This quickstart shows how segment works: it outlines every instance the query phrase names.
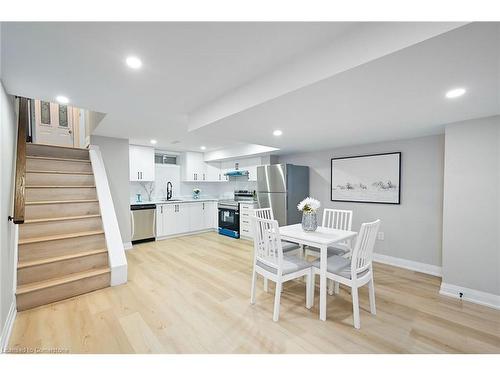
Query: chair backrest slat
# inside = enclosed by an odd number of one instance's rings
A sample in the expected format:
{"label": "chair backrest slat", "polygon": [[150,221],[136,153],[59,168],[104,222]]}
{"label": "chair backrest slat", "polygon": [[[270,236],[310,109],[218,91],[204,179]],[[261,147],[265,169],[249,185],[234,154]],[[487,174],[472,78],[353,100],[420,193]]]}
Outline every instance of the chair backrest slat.
{"label": "chair backrest slat", "polygon": [[353,212],[350,210],[326,209],[324,209],[323,214],[322,226],[333,229],[347,230],[351,230],[352,226],[352,220]]}
{"label": "chair backrest slat", "polygon": [[373,255],[373,251],[377,235],[380,225],[381,220],[376,220],[376,221],[362,224],[352,253],[351,270],[352,274],[358,274],[371,266]]}
{"label": "chair backrest slat", "polygon": [[254,237],[254,256],[258,262],[259,261],[266,265],[277,269],[279,274],[281,272],[283,257],[283,251],[279,231],[279,226],[276,220],[261,218],[255,216],[251,218],[252,222]]}
{"label": "chair backrest slat", "polygon": [[271,208],[262,208],[260,209],[254,209],[254,215],[259,218],[271,220],[274,220],[274,217],[273,212]]}

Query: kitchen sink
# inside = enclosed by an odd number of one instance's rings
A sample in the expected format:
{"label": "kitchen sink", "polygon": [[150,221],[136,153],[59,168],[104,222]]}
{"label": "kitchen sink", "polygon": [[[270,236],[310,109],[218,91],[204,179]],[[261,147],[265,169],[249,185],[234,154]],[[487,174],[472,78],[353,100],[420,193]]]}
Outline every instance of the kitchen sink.
{"label": "kitchen sink", "polygon": [[172,199],[166,200],[168,199],[164,198],[160,200],[163,202],[179,202],[184,200],[181,199]]}

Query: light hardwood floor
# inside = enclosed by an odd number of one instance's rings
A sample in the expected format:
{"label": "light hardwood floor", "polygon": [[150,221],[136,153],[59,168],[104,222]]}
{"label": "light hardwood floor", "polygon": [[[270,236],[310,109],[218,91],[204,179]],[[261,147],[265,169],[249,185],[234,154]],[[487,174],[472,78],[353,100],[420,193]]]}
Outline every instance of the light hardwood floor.
{"label": "light hardwood floor", "polygon": [[305,309],[305,292],[302,280],[285,283],[282,300],[280,322],[272,322],[273,290],[265,294],[259,279],[256,305],[249,304],[252,243],[242,240],[235,240],[212,233],[201,234],[139,245],[127,253],[129,264],[129,281],[126,285],[104,289],[39,308],[18,313],[10,342],[10,348],[18,351],[56,348],[75,353],[500,353],[500,311],[438,295],[440,278],[375,263],[375,279],[377,315],[372,317],[368,311],[367,287],[360,290],[361,330],[352,328],[352,306],[348,289],[341,289],[340,296],[329,296],[327,322],[318,320],[318,292],[312,311]]}

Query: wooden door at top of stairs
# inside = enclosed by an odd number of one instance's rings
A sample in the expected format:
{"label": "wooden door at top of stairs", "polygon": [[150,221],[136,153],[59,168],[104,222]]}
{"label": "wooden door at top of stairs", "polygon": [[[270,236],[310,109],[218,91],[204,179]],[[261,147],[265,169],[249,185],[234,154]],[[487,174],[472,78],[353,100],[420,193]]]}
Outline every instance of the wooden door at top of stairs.
{"label": "wooden door at top of stairs", "polygon": [[[68,106],[41,100],[35,100],[35,122],[34,143],[41,144],[61,146],[74,147],[74,128],[78,121],[78,109]],[[75,122],[76,115],[76,123]]]}

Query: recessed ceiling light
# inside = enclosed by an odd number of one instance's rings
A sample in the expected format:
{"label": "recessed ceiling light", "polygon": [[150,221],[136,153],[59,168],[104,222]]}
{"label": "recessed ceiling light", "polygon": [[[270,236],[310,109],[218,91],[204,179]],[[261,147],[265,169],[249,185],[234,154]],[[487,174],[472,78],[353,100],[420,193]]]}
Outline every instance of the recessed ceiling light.
{"label": "recessed ceiling light", "polygon": [[280,136],[284,133],[280,130],[274,130],[273,133],[274,136]]}
{"label": "recessed ceiling light", "polygon": [[126,63],[130,68],[134,69],[138,69],[142,67],[142,62],[138,57],[134,56],[130,56],[126,58]]}
{"label": "recessed ceiling light", "polygon": [[464,88],[456,88],[448,91],[447,91],[445,96],[450,99],[459,97],[465,94],[466,93],[466,89]]}
{"label": "recessed ceiling light", "polygon": [[59,96],[56,97],[56,101],[60,103],[61,104],[67,104],[69,103],[69,99],[67,97],[59,95]]}
{"label": "recessed ceiling light", "polygon": [[151,138],[150,143],[154,145],[155,144],[157,144],[157,140],[153,139],[152,140]]}
{"label": "recessed ceiling light", "polygon": [[206,147],[205,146],[201,146],[200,149],[202,150],[206,150]]}

